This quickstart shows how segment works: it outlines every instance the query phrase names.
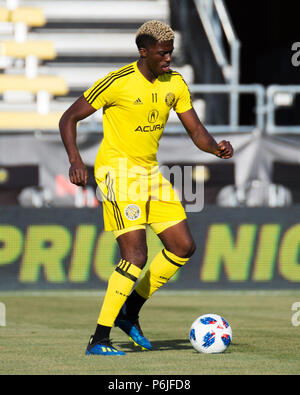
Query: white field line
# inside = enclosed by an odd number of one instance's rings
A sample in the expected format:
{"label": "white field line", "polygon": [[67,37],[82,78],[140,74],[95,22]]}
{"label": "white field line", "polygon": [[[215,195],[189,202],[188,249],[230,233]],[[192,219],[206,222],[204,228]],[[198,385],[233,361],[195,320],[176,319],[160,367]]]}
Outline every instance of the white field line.
{"label": "white field line", "polygon": [[[153,297],[162,296],[162,297],[169,296],[175,296],[179,295],[194,296],[210,294],[225,295],[251,295],[258,296],[256,295],[267,296],[275,295],[287,296],[300,295],[300,290],[293,289],[291,290],[162,290],[157,292]],[[89,297],[93,297],[104,296],[106,291],[104,290],[26,290],[22,291],[0,291],[0,298],[6,296],[13,297],[11,296],[21,297],[19,296],[26,297],[40,296],[47,297],[68,297],[72,296]]]}

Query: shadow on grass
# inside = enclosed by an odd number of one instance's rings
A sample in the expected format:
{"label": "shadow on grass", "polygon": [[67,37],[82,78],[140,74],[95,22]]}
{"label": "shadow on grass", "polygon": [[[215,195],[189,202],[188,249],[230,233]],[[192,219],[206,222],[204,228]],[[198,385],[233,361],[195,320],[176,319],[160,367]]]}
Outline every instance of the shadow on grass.
{"label": "shadow on grass", "polygon": [[[152,351],[168,351],[172,350],[176,351],[185,350],[191,350],[198,354],[197,350],[194,350],[189,340],[187,339],[172,339],[170,340],[157,340],[151,341],[152,347]],[[116,342],[124,351],[129,352],[135,352],[139,351],[140,353],[141,348],[134,345],[132,341],[127,342],[123,341],[121,342]],[[226,350],[226,354],[230,354],[234,351],[242,351],[248,347],[248,344],[232,343],[230,347]]]}
{"label": "shadow on grass", "polygon": [[[155,351],[161,351],[176,350],[176,351],[180,350],[191,349],[191,344],[189,340],[183,339],[174,339],[170,340],[157,340],[151,341],[152,347],[152,352]],[[136,346],[131,342],[118,342],[118,345],[123,348],[128,350],[127,352],[140,350],[140,348]]]}

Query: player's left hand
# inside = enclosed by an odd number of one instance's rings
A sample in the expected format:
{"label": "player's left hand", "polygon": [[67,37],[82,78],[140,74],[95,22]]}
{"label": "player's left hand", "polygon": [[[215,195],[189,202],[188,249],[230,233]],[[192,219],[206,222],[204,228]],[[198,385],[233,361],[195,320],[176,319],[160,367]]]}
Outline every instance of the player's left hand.
{"label": "player's left hand", "polygon": [[85,187],[87,183],[88,179],[88,174],[87,169],[85,165],[82,161],[83,160],[77,160],[71,164],[69,171],[69,176],[70,182],[78,186],[80,186]]}
{"label": "player's left hand", "polygon": [[222,141],[218,143],[218,147],[217,149],[216,156],[217,156],[223,159],[228,159],[232,157],[233,155],[234,150],[229,141],[223,140]]}

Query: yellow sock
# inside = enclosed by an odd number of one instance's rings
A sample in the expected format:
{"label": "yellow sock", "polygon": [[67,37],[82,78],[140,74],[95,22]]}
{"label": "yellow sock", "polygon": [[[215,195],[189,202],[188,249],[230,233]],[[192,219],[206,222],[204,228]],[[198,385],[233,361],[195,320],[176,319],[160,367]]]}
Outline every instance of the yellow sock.
{"label": "yellow sock", "polygon": [[177,271],[181,267],[190,259],[188,258],[181,258],[170,252],[164,249],[158,253],[151,263],[148,270],[143,277],[136,287],[135,290],[139,295],[146,299],[150,298],[150,296],[170,279]]}
{"label": "yellow sock", "polygon": [[128,262],[123,259],[122,258],[115,270],[112,274],[109,280],[107,289],[101,310],[99,316],[98,320],[98,324],[110,327],[112,327],[117,316],[121,308],[126,300],[132,289],[141,272],[141,269],[134,265]]}

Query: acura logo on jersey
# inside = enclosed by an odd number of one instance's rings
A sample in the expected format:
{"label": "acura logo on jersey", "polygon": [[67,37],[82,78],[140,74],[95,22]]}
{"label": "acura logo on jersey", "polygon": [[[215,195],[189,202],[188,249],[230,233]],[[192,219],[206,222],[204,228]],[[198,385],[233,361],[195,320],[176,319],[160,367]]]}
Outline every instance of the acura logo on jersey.
{"label": "acura logo on jersey", "polygon": [[151,124],[142,126],[140,125],[135,129],[136,133],[137,131],[144,132],[150,132],[158,130],[162,130],[164,128],[164,124],[153,124],[157,121],[159,114],[158,110],[154,109],[153,109],[149,112],[148,117],[148,122]]}
{"label": "acura logo on jersey", "polygon": [[143,126],[139,125],[135,130],[135,132],[152,132],[158,130],[162,130],[164,128],[164,124],[157,124],[153,125],[153,124],[151,125],[147,125]]}
{"label": "acura logo on jersey", "polygon": [[155,109],[153,110],[151,110],[148,115],[148,122],[151,123],[155,123],[159,115],[159,112]]}

